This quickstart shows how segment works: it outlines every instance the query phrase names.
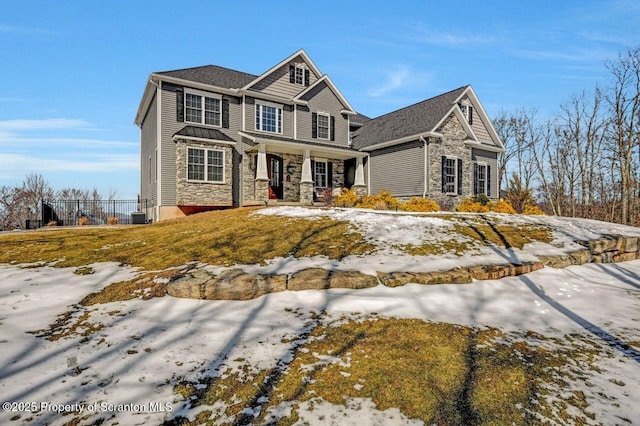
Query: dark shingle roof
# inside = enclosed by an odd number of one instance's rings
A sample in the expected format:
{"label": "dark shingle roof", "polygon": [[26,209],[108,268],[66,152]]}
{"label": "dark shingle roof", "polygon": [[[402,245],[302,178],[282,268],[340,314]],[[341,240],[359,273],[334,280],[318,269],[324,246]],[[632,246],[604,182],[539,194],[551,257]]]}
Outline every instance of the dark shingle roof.
{"label": "dark shingle roof", "polygon": [[206,128],[194,126],[186,126],[175,134],[174,136],[183,136],[222,141],[228,141],[233,142],[234,140],[229,137],[225,134],[219,130],[210,128]]}
{"label": "dark shingle roof", "polygon": [[225,88],[240,88],[244,86],[257,78],[257,76],[250,74],[218,66],[214,65],[207,65],[198,67],[155,73],[155,74],[177,78],[204,84]]}
{"label": "dark shingle roof", "polygon": [[350,117],[350,123],[355,124],[363,124],[371,120],[371,118],[364,115],[360,113],[356,113],[356,115]]}
{"label": "dark shingle roof", "polygon": [[452,106],[454,102],[469,85],[457,89],[381,116],[365,122],[362,127],[354,132],[353,139],[353,146],[358,149],[373,145],[432,130]]}

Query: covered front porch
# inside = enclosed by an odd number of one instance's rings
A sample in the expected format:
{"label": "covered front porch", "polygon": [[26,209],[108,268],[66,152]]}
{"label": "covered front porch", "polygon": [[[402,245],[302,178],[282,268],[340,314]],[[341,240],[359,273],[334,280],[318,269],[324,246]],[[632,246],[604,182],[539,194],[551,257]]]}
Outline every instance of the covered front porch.
{"label": "covered front porch", "polygon": [[362,195],[367,194],[367,186],[365,182],[365,165],[367,154],[356,151],[350,148],[337,147],[293,141],[269,139],[247,134],[241,135],[251,141],[251,146],[245,149],[243,155],[242,197],[243,205],[274,203],[309,205],[322,200],[327,194],[339,188],[350,188]]}

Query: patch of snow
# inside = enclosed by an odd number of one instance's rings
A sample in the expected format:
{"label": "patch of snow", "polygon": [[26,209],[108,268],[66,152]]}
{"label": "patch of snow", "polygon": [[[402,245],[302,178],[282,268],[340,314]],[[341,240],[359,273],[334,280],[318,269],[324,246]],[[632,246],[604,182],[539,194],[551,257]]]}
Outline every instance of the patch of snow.
{"label": "patch of snow", "polygon": [[[615,424],[620,418],[640,419],[640,406],[637,401],[640,373],[638,351],[624,347],[620,342],[640,340],[640,260],[611,265],[591,264],[558,270],[547,268],[527,275],[465,285],[407,285],[395,288],[381,286],[359,290],[340,289],[274,293],[249,301],[205,301],[166,297],[147,300],[131,300],[88,307],[91,324],[103,324],[103,329],[85,338],[78,336],[50,342],[27,332],[44,329],[83,297],[114,282],[133,278],[136,271],[113,264],[92,264],[93,275],[74,275],[74,268],[58,269],[47,267],[24,269],[14,266],[0,266],[0,334],[3,345],[0,354],[0,393],[6,401],[33,401],[54,404],[106,404],[112,406],[138,404],[140,411],[100,410],[86,422],[91,423],[101,418],[122,424],[158,423],[183,415],[191,418],[208,407],[192,408],[173,392],[173,386],[182,380],[201,383],[203,377],[217,375],[234,366],[250,365],[249,375],[290,362],[296,337],[308,331],[315,312],[324,312],[334,320],[342,317],[360,319],[373,316],[423,319],[477,327],[492,326],[508,332],[531,331],[554,338],[577,332],[604,346],[606,355],[597,362],[601,372],[584,371],[590,385],[582,388],[598,423]],[[317,400],[301,403],[301,421],[328,424],[406,424],[411,421],[396,409],[378,411],[371,401],[354,399],[344,407]],[[34,423],[60,425],[71,419],[54,411],[42,410],[34,414]],[[336,362],[348,373],[348,358],[319,355],[319,362]],[[269,409],[274,416],[284,416],[291,408],[293,402]],[[9,424],[17,412],[0,412],[0,424]],[[152,403],[169,404],[171,411],[158,409]],[[32,414],[22,413],[20,422]],[[224,406],[215,403],[215,411]],[[380,270],[372,261],[371,267]]]}

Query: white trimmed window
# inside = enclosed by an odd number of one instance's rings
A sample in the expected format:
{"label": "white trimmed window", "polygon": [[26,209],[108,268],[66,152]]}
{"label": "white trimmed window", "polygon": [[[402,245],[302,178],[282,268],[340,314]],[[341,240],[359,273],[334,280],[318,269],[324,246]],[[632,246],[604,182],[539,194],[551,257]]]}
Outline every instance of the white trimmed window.
{"label": "white trimmed window", "polygon": [[487,165],[479,162],[476,166],[476,182],[475,189],[476,194],[483,194],[488,195],[487,186],[487,179],[488,175],[487,170]]}
{"label": "white trimmed window", "polygon": [[444,168],[442,173],[444,182],[443,183],[443,191],[447,194],[457,194],[457,184],[458,180],[457,171],[457,159],[454,157],[446,157],[443,162],[443,166]]}
{"label": "white trimmed window", "polygon": [[317,137],[320,139],[330,139],[330,115],[325,113],[317,113]]}
{"label": "white trimmed window", "polygon": [[473,124],[473,107],[470,105],[462,103],[460,103],[459,106],[464,116],[469,124]]}
{"label": "white trimmed window", "polygon": [[261,101],[260,103],[256,102],[256,130],[273,133],[282,134],[282,106],[274,104],[266,103]]}
{"label": "white trimmed window", "polygon": [[326,160],[314,160],[314,185],[316,190],[320,190],[324,189],[328,187],[328,168]]}
{"label": "white trimmed window", "polygon": [[209,125],[217,127],[221,126],[221,97],[213,97],[200,92],[185,92],[185,121],[192,123]]}
{"label": "white trimmed window", "polygon": [[304,75],[305,69],[300,65],[296,64],[295,67],[295,84],[298,84],[303,85],[304,83]]}
{"label": "white trimmed window", "polygon": [[196,148],[188,147],[187,175],[187,180],[192,181],[201,182],[224,183],[224,168],[225,154],[223,150]]}

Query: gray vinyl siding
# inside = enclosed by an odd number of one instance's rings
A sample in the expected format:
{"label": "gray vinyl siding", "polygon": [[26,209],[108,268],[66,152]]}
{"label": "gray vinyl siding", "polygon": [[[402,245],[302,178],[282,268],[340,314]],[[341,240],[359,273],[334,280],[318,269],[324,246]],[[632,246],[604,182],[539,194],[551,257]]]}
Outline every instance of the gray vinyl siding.
{"label": "gray vinyl siding", "polygon": [[[246,113],[246,130],[250,132],[264,133],[270,135],[276,135],[289,138],[294,138],[293,126],[294,126],[293,119],[294,115],[293,110],[294,106],[280,104],[272,101],[265,101],[247,96],[245,109]],[[282,127],[283,133],[281,134],[269,132],[262,132],[256,129],[256,103],[263,103],[269,105],[281,105],[283,110],[282,115]],[[237,139],[237,131],[236,136],[234,139]]]}
{"label": "gray vinyl siding", "polygon": [[489,175],[490,183],[490,191],[489,198],[498,198],[498,172],[497,153],[483,150],[479,149],[472,149],[472,160],[476,162],[480,162],[485,163],[491,168],[490,177]]}
{"label": "gray vinyl siding", "polygon": [[307,88],[303,85],[290,83],[289,76],[289,66],[296,63],[301,64],[307,69],[309,69],[310,81],[310,86],[321,76],[317,76],[303,61],[299,55],[293,60],[287,63],[275,70],[251,88],[251,89],[270,94],[287,98],[292,98]]}
{"label": "gray vinyl siding", "polygon": [[[155,166],[157,159],[155,153],[157,141],[157,99],[155,94],[141,125],[141,151],[140,198],[148,200],[148,207],[157,206],[157,198],[156,194],[157,184],[156,168]],[[149,156],[152,159],[151,164],[151,171],[149,169]],[[149,183],[149,172],[151,172],[151,181]]]}
{"label": "gray vinyl siding", "polygon": [[[323,81],[303,96],[304,100],[308,101],[308,107],[298,107],[296,116],[297,120],[297,139],[310,140],[335,144],[341,146],[348,146],[348,138],[349,132],[348,119],[339,112],[345,108],[333,92]],[[335,140],[312,139],[312,113],[317,113],[319,112],[328,113],[335,119]]]}
{"label": "gray vinyl siding", "polygon": [[[474,110],[473,111],[473,118],[471,127],[476,136],[478,137],[479,141],[493,145],[494,144],[491,138],[487,129],[487,124],[481,118],[475,105],[472,105]],[[469,100],[469,98],[465,96],[464,100]]]}
{"label": "gray vinyl siding", "polygon": [[395,196],[401,197],[406,196],[422,196],[424,189],[424,143],[420,141],[411,142],[374,151],[370,154],[371,170],[371,193],[376,194],[383,189],[390,191]]}

